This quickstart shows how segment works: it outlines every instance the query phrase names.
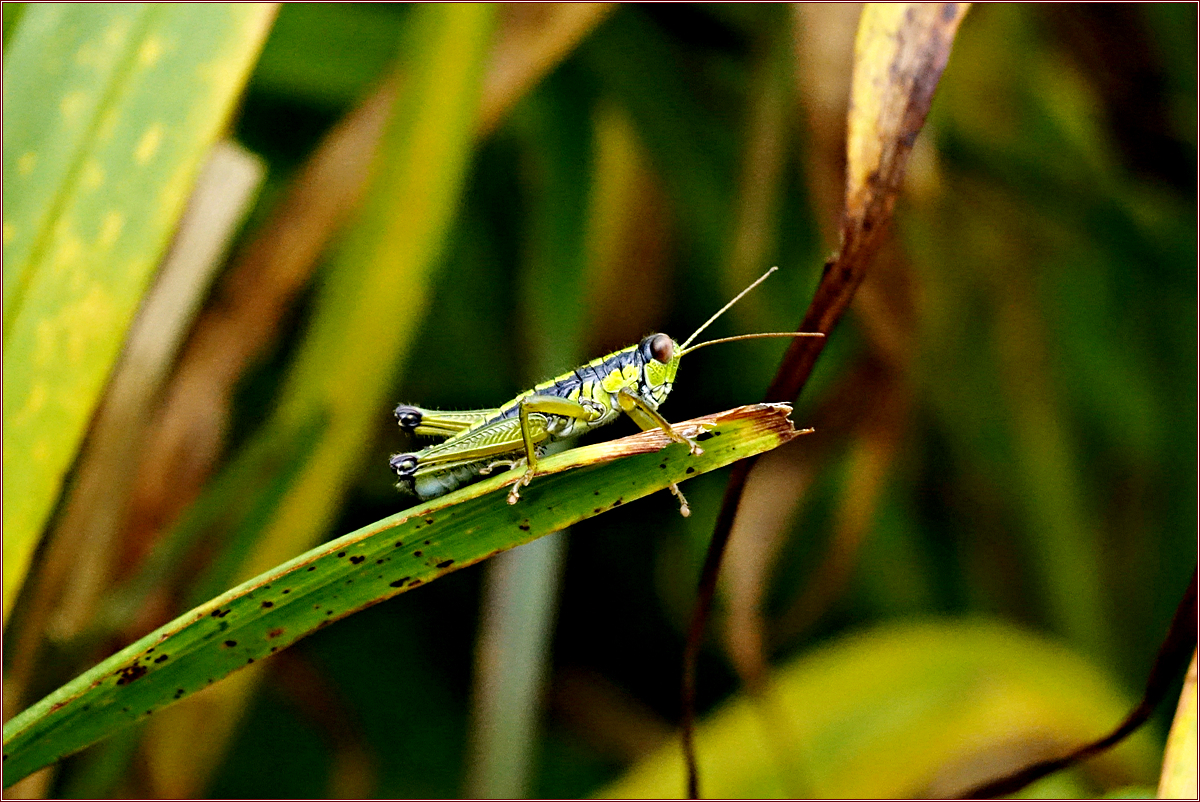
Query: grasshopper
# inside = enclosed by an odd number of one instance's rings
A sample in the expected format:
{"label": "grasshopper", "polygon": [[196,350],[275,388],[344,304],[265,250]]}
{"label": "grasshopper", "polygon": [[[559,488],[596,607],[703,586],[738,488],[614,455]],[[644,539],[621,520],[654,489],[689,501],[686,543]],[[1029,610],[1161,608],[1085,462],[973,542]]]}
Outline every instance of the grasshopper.
{"label": "grasshopper", "polygon": [[[456,412],[433,411],[402,404],[393,411],[402,430],[445,440],[416,452],[392,455],[389,464],[399,477],[398,487],[425,500],[441,496],[501,467],[525,466],[524,475],[512,486],[507,501],[514,505],[519,499],[519,492],[537,473],[538,460],[550,442],[576,436],[614,421],[624,413],[643,430],[661,429],[674,442],[688,446],[692,455],[704,453],[695,441],[677,432],[657,410],[672,390],[680,360],[686,354],[711,344],[763,337],[824,337],[820,332],[800,332],[748,334],[692,344],[698,335],[778,268],[772,267],[701,325],[681,346],[665,333],[652,334],[633,345],[594,360],[523,393],[499,408]],[[682,515],[689,515],[687,503],[675,483],[670,488],[680,501]]]}

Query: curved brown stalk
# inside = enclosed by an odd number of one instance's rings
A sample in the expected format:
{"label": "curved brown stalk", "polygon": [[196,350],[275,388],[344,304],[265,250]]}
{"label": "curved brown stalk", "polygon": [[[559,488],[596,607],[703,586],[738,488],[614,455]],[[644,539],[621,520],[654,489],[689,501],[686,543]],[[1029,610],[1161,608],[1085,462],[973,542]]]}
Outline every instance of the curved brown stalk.
{"label": "curved brown stalk", "polygon": [[[903,178],[908,156],[926,117],[958,27],[969,5],[956,3],[866,4],[857,34],[848,126],[846,194],[841,227],[841,245],[835,257],[826,263],[816,292],[797,330],[830,333],[845,312],[883,239]],[[699,798],[699,781],[694,749],[696,664],[715,592],[719,571],[745,485],[756,460],[746,459],[734,465],[704,562],[684,652],[682,684],[682,733],[690,798]],[[799,396],[828,338],[798,338],[793,340],[765,397],[768,401],[789,401]]]}
{"label": "curved brown stalk", "polygon": [[1016,793],[1037,780],[1094,756],[1116,745],[1146,722],[1193,657],[1197,642],[1197,577],[1194,571],[1190,584],[1177,608],[1167,634],[1154,660],[1141,700],[1112,732],[1061,757],[1041,761],[965,791],[960,798],[973,799],[995,798]]}

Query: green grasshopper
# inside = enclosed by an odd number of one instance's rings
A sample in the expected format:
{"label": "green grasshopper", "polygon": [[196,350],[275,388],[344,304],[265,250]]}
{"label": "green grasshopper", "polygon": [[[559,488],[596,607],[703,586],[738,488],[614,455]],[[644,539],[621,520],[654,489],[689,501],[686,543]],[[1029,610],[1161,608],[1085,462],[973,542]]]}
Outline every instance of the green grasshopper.
{"label": "green grasshopper", "polygon": [[[643,430],[661,429],[673,442],[687,445],[692,455],[704,453],[695,441],[675,431],[657,409],[671,392],[681,357],[699,348],[718,343],[762,337],[823,337],[823,333],[805,332],[747,334],[690,345],[700,333],[778,268],[773,267],[708,319],[681,345],[664,333],[650,334],[637,344],[599,358],[525,392],[499,408],[456,412],[430,411],[406,404],[393,410],[401,429],[417,434],[446,439],[414,453],[393,454],[389,463],[400,479],[398,487],[425,500],[438,497],[502,467],[526,466],[525,474],[513,485],[507,500],[510,505],[519,501],[519,488],[526,486],[537,473],[538,460],[550,442],[573,437],[610,423],[625,413]],[[679,498],[683,515],[689,514],[685,498],[674,483],[669,488]]]}

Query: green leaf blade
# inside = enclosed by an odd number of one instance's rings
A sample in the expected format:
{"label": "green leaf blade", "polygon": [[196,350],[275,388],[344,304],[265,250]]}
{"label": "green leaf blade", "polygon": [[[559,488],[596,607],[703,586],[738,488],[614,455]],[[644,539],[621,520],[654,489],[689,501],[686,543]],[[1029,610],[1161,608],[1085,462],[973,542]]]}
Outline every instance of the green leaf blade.
{"label": "green leaf blade", "polygon": [[89,6],[77,5],[32,8],[20,27],[5,71],[4,174],[4,463],[4,611],[7,615],[21,586],[31,556],[141,300],[183,208],[196,173],[226,121],[275,13],[273,5],[218,5]]}
{"label": "green leaf blade", "polygon": [[787,405],[754,405],[676,425],[677,430],[704,440],[704,455],[692,457],[685,446],[670,443],[662,432],[646,432],[616,441],[570,450],[544,460],[545,472],[524,489],[519,504],[508,505],[504,488],[520,478],[520,471],[510,471],[397,514],[318,547],[199,606],[126,648],[10,720],[4,729],[4,782],[9,785],[39,768],[72,753],[233,672],[275,652],[331,622],[488,557],[695,476],[783,444],[798,434],[787,418]]}

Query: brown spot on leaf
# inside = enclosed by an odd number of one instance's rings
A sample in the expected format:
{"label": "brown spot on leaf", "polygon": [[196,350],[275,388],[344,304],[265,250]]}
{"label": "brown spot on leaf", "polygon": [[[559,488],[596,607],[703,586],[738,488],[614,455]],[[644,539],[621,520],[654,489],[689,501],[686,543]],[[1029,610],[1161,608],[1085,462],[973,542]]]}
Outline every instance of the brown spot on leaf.
{"label": "brown spot on leaf", "polygon": [[145,675],[149,669],[135,661],[132,665],[121,668],[118,672],[119,677],[117,681],[117,685],[125,685],[134,681]]}

